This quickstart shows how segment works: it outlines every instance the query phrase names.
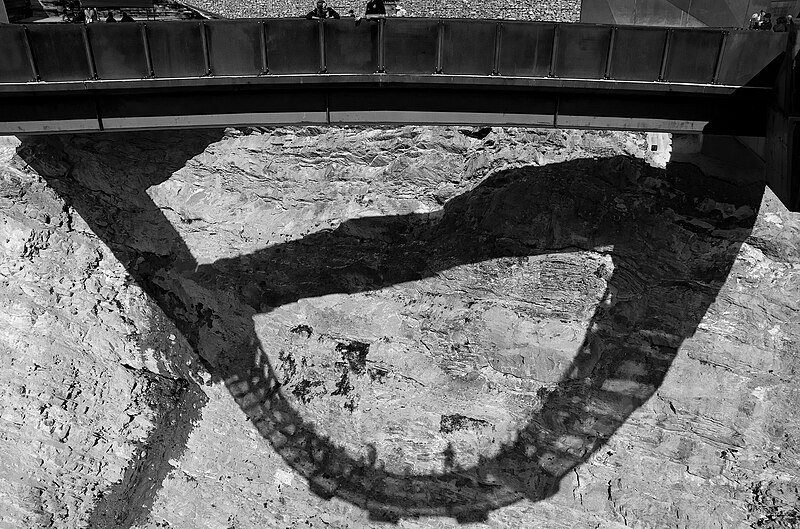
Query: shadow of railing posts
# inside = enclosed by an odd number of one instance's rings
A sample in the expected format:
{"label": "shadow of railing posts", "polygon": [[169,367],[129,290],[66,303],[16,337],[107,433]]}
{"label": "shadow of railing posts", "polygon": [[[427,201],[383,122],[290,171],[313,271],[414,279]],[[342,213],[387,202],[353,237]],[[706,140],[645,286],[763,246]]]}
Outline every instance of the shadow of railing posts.
{"label": "shadow of railing posts", "polygon": [[[224,382],[236,402],[275,451],[323,498],[337,497],[369,511],[371,518],[395,522],[404,517],[449,516],[463,522],[485,519],[492,510],[525,499],[537,501],[554,495],[565,475],[596,453],[641,405],[659,389],[683,341],[692,336],[721,288],[754,221],[764,185],[741,186],[708,179],[691,166],[670,165],[665,172],[632,158],[587,159],[495,172],[470,191],[448,201],[439,215],[411,214],[346,220],[335,230],[318,232],[241,256],[198,266],[180,235],[145,191],[164,180],[221,135],[214,133],[186,131],[161,134],[126,135],[110,140],[116,146],[171,138],[168,161],[141,163],[141,151],[115,155],[98,175],[81,169],[80,157],[103,158],[75,147],[70,137],[26,138],[17,153],[74,208],[195,347],[216,380]],[[451,467],[440,473],[417,475],[388,471],[377,453],[357,458],[305,419],[287,396],[254,329],[253,317],[300,299],[336,293],[355,294],[428,277],[450,268],[506,257],[522,257],[576,251],[609,253],[614,271],[604,275],[608,291],[589,322],[585,339],[555,388],[542,394],[542,405],[509,444],[471,468]],[[696,205],[703,197],[750,208],[751,214],[730,215]],[[55,166],[70,166],[70,171],[52,171]],[[381,234],[368,239],[355,234]]]}

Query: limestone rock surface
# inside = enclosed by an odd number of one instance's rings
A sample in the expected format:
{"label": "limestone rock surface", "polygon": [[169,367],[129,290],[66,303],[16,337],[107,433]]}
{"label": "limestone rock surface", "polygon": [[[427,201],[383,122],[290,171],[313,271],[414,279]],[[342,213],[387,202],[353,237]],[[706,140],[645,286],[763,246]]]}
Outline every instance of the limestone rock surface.
{"label": "limestone rock surface", "polygon": [[495,129],[486,135],[456,128],[414,127],[383,129],[309,127],[9,138],[0,141],[0,522],[10,527],[184,528],[327,527],[454,527],[463,522],[485,527],[796,527],[798,520],[800,465],[800,217],[786,212],[758,178],[733,168],[708,176],[689,163],[668,163],[650,150],[644,133]]}

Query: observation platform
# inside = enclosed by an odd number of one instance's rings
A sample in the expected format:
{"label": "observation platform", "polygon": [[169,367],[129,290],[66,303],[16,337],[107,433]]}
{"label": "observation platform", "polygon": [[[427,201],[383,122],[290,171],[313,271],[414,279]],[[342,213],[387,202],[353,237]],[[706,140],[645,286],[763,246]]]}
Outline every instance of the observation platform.
{"label": "observation platform", "polygon": [[682,28],[486,20],[399,18],[344,20],[264,19],[76,24],[0,25],[0,134],[14,134],[288,124],[442,124],[617,129],[771,137],[775,129],[774,110],[781,114],[782,140],[790,149],[794,132],[794,34],[719,28]]}
{"label": "observation platform", "polygon": [[421,123],[628,129],[683,132],[715,132],[757,136],[766,134],[765,109],[768,105],[789,34],[738,30],[667,28],[474,20],[383,18],[355,23],[354,19],[322,20],[295,19],[164,22],[74,25],[0,26],[0,107],[0,133],[22,133],[276,124]]}

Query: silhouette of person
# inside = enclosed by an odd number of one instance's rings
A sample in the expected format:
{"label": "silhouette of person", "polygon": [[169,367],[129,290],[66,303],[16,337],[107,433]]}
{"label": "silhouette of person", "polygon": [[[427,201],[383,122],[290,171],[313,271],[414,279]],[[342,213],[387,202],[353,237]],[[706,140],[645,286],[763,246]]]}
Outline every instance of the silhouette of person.
{"label": "silhouette of person", "polygon": [[98,16],[97,11],[93,6],[84,10],[85,19],[86,23],[93,23],[98,21]]}
{"label": "silhouette of person", "polygon": [[315,9],[309,12],[306,16],[307,19],[319,19],[330,18],[339,19],[340,15],[334,10],[328,6],[326,0],[318,0],[317,4]]}
{"label": "silhouette of person", "polygon": [[386,14],[385,6],[383,0],[369,0],[366,5],[365,14],[366,17],[375,16],[385,16]]}

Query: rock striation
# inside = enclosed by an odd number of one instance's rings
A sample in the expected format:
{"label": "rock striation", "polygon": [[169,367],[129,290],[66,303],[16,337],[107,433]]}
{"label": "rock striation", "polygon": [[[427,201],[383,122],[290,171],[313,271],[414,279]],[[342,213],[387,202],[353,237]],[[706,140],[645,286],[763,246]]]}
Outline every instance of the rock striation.
{"label": "rock striation", "polygon": [[309,127],[7,138],[0,143],[0,354],[0,428],[0,522],[13,527],[220,527],[447,527],[469,522],[488,527],[793,527],[799,522],[798,369],[800,365],[800,217],[787,213],[756,176],[731,165],[706,175],[689,161],[664,163],[641,133],[429,127],[382,129]]}

